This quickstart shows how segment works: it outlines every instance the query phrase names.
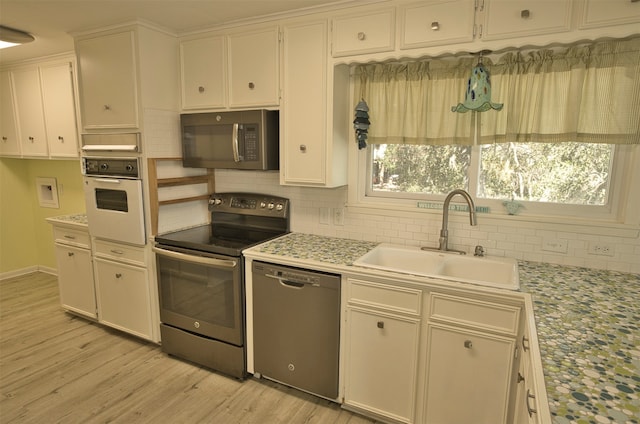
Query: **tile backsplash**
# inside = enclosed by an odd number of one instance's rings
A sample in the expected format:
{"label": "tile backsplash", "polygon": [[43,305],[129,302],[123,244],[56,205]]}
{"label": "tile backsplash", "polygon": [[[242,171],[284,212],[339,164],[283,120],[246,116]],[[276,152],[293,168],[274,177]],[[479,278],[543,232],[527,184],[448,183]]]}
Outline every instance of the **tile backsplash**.
{"label": "tile backsplash", "polygon": [[[460,219],[450,216],[449,229],[449,247],[472,252],[476,245],[483,245],[488,255],[505,256],[528,261],[552,263],[599,269],[606,269],[624,272],[640,273],[640,241],[637,230],[617,231],[607,235],[594,235],[592,231],[581,232],[581,226],[565,226],[540,222],[500,220],[492,219],[482,222],[481,216],[476,227],[469,226],[467,219]],[[285,197],[291,199],[291,230],[297,232],[407,245],[436,246],[442,221],[441,214],[430,213],[421,218],[383,215],[376,211],[367,212],[360,208],[355,212],[347,207],[347,187],[333,189],[280,186],[278,172],[264,172],[216,170],[216,191],[257,192]],[[339,213],[343,212],[344,225],[335,224],[340,220]]]}

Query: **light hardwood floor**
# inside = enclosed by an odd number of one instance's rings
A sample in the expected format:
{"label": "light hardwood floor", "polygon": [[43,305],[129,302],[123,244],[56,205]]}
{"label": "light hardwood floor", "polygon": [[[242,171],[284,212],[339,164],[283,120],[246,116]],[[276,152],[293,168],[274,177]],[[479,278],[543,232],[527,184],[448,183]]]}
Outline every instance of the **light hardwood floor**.
{"label": "light hardwood floor", "polygon": [[167,356],[155,345],[64,312],[59,304],[56,276],[40,273],[0,281],[0,423],[253,423],[257,424],[302,423],[323,423],[362,424],[375,422],[343,410],[336,404],[273,382],[251,378],[242,382]]}

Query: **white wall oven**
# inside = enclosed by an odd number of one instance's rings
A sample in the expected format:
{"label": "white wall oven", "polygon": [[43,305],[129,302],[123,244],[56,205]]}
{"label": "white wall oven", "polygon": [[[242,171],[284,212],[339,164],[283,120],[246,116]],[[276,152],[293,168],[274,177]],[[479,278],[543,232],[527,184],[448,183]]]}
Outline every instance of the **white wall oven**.
{"label": "white wall oven", "polygon": [[93,237],[142,246],[146,244],[143,201],[142,182],[140,178],[138,158],[110,158],[83,157],[82,162],[82,169],[84,176],[84,190],[89,233]]}
{"label": "white wall oven", "polygon": [[286,233],[289,227],[288,199],[249,193],[219,193],[211,195],[209,202],[211,224],[155,236],[154,250],[156,256],[161,326],[162,350],[171,355],[191,361],[240,379],[246,377],[244,266],[242,250],[258,243]]}

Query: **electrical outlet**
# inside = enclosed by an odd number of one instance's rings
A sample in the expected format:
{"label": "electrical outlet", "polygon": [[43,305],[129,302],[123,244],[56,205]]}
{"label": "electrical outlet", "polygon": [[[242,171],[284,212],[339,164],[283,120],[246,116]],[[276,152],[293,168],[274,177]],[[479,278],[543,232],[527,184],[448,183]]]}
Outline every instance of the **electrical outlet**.
{"label": "electrical outlet", "polygon": [[334,208],[333,211],[333,221],[334,225],[338,225],[340,226],[344,225],[344,208]]}
{"label": "electrical outlet", "polygon": [[320,207],[319,212],[319,223],[321,224],[328,225],[329,223],[329,208],[327,207]]}
{"label": "electrical outlet", "polygon": [[555,239],[543,239],[542,250],[547,251],[561,253],[567,253],[567,243],[565,240]]}
{"label": "electrical outlet", "polygon": [[606,243],[600,242],[589,242],[588,253],[593,255],[608,256],[614,256],[614,249],[612,245]]}

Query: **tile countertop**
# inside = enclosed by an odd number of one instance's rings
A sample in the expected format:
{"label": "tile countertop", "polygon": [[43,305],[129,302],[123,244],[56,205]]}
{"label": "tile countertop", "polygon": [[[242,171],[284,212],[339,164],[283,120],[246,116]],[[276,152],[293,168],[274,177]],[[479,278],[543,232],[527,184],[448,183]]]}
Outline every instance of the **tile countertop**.
{"label": "tile countertop", "polygon": [[[549,405],[554,424],[578,423],[640,423],[640,275],[530,262],[519,262],[521,291],[532,295],[540,351],[542,358]],[[297,233],[292,233],[249,249],[257,253],[307,261],[315,265],[351,266],[352,262],[378,244],[360,241]]]}
{"label": "tile countertop", "polygon": [[68,225],[75,226],[87,227],[88,223],[86,214],[73,214],[67,215],[57,216],[46,218],[47,222],[54,224],[64,224]]}

